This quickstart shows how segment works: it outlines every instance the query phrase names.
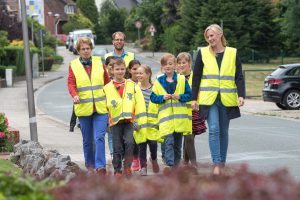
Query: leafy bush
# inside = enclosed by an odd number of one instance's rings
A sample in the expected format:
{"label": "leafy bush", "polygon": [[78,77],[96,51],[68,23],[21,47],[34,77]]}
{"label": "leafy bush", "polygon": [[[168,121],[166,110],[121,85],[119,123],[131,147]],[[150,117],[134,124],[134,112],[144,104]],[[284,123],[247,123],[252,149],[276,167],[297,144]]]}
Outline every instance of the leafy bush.
{"label": "leafy bush", "polygon": [[[24,53],[24,49],[23,47],[15,46],[8,46],[4,48],[4,49],[6,53],[6,56],[0,57],[0,65],[9,66],[11,66],[12,65],[17,67],[16,71],[16,75],[18,76],[25,75],[25,64]],[[31,57],[33,53],[38,53],[38,49],[33,47],[34,48],[30,48],[30,51]]]}
{"label": "leafy bush", "polygon": [[5,78],[5,70],[8,69],[13,69],[13,72],[15,75],[17,67],[15,66],[1,66],[0,64],[0,78]]}
{"label": "leafy bush", "polygon": [[5,52],[3,48],[8,45],[9,42],[7,38],[7,32],[5,31],[0,31],[0,57],[5,55]]}
{"label": "leafy bush", "polygon": [[36,181],[29,177],[22,177],[12,176],[9,174],[0,174],[0,200],[4,199],[13,200],[27,200],[31,199],[40,200],[52,200],[52,197],[46,192],[48,188],[50,188],[54,186],[53,182],[48,181],[50,180]]}
{"label": "leafy bush", "polygon": [[141,199],[145,200],[150,199],[200,199],[204,200],[209,199],[227,200],[236,199],[250,200],[269,199],[300,199],[300,191],[299,193],[300,184],[294,181],[286,170],[279,170],[267,175],[249,172],[246,166],[242,165],[238,169],[234,170],[225,168],[226,175],[215,176],[204,174],[195,174],[195,171],[188,168],[174,170],[168,175],[149,176],[145,178],[138,175],[130,178],[117,178],[110,176],[100,177],[80,175],[73,179],[67,185],[55,189],[51,192],[56,200],[71,199],[81,200],[96,199]]}
{"label": "leafy bush", "polygon": [[[16,47],[24,47],[24,41],[22,40],[13,40],[9,45],[9,46]],[[33,42],[31,41],[29,41],[29,44],[30,48],[35,47]]]}
{"label": "leafy bush", "polygon": [[56,54],[56,55],[53,56],[54,64],[62,64],[64,59],[63,58],[62,56]]}

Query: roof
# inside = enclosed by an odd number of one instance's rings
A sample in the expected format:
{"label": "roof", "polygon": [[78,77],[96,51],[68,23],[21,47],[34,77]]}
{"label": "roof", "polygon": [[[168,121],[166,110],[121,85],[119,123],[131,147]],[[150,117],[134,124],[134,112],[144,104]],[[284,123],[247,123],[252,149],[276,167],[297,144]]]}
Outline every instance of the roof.
{"label": "roof", "polygon": [[135,0],[114,0],[115,5],[119,8],[125,8],[129,10],[130,10],[135,6],[136,6],[138,2]]}
{"label": "roof", "polygon": [[67,21],[68,19],[68,17],[64,10],[64,6],[70,4],[77,5],[71,0],[45,0],[44,3],[48,6],[50,11],[54,14],[56,13],[60,14],[60,17],[59,17],[61,21]]}

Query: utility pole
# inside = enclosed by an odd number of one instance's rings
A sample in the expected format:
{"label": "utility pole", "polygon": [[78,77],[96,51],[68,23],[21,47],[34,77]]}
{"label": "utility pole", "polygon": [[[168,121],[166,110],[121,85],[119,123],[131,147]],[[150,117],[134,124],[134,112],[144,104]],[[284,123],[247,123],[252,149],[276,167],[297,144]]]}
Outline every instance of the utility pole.
{"label": "utility pole", "polygon": [[27,18],[25,7],[25,0],[21,0],[21,5],[22,25],[24,49],[25,66],[26,74],[27,91],[28,105],[29,116],[30,132],[30,139],[33,141],[38,142],[37,126],[36,119],[35,106],[33,88],[32,71],[30,54],[29,45],[28,31]]}

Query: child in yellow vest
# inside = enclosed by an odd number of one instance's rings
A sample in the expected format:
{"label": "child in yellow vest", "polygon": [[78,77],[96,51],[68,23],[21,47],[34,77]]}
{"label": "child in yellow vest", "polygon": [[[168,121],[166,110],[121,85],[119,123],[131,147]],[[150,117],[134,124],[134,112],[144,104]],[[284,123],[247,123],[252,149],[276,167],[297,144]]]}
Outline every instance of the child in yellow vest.
{"label": "child in yellow vest", "polygon": [[184,76],[180,75],[175,72],[176,59],[174,55],[170,54],[165,54],[161,60],[162,67],[165,73],[157,78],[156,82],[154,83],[153,90],[150,97],[151,102],[158,104],[158,113],[159,135],[164,138],[165,148],[164,158],[166,163],[168,167],[172,167],[178,165],[181,159],[182,137],[183,133],[188,134],[192,134],[191,125],[189,119],[186,102],[191,101],[191,90],[189,85]]}
{"label": "child in yellow vest", "polygon": [[152,103],[150,100],[150,96],[152,92],[153,85],[151,79],[152,75],[152,71],[150,67],[146,65],[141,65],[137,70],[137,78],[139,82],[139,85],[142,91],[147,111],[147,124],[141,126],[145,128],[145,137],[139,141],[135,138],[139,148],[139,157],[141,169],[140,172],[141,176],[147,176],[147,145],[149,146],[152,166],[153,173],[159,173],[159,166],[157,160],[157,142],[158,136],[157,113],[157,104]]}
{"label": "child in yellow vest", "polygon": [[146,119],[145,115],[146,109],[145,104],[142,93],[138,85],[136,85],[133,81],[125,79],[124,77],[126,69],[125,63],[122,58],[116,58],[114,64],[112,68],[113,75],[113,80],[104,87],[104,89],[107,101],[107,106],[109,114],[109,124],[113,139],[113,161],[114,173],[116,177],[122,176],[122,159],[124,155],[124,173],[127,175],[131,175],[131,166],[133,158],[133,150],[135,142],[133,137],[133,133],[134,127],[138,128]]}
{"label": "child in yellow vest", "polygon": [[[192,111],[192,107],[189,107],[189,113],[192,117],[192,135],[188,135],[184,137],[183,150],[183,154],[184,164],[187,165],[190,161],[193,167],[197,166],[196,154],[195,145],[195,135],[203,134],[206,130],[205,119],[200,117],[199,112],[200,111]],[[190,86],[191,88],[192,82],[192,77],[193,75],[191,70],[192,60],[191,55],[186,52],[182,52],[178,54],[177,59],[177,68],[178,72],[182,75],[184,75]]]}

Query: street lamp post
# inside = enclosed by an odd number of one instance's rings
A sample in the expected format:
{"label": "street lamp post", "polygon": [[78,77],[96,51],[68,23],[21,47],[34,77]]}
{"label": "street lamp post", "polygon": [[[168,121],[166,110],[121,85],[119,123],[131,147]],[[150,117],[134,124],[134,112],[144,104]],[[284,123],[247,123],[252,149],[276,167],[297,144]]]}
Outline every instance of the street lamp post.
{"label": "street lamp post", "polygon": [[[54,35],[56,38],[57,32],[57,26],[60,20],[60,18],[59,20],[60,14],[57,13],[53,15],[53,13],[52,12],[48,12],[49,17],[50,16],[53,16],[54,18]],[[56,45],[57,47],[56,42],[58,41],[55,41],[55,52],[56,50]]]}
{"label": "street lamp post", "polygon": [[28,28],[26,18],[25,1],[21,0],[21,5],[22,25],[23,36],[24,46],[24,57],[25,61],[26,77],[27,92],[28,104],[29,119],[30,131],[30,139],[33,141],[39,142],[38,141],[37,125],[36,121],[35,104],[34,99],[33,84],[32,77],[30,52],[29,47]]}
{"label": "street lamp post", "polygon": [[31,20],[32,18],[31,23],[31,37],[33,44],[34,42],[34,29],[33,22],[36,16],[37,18],[39,15],[35,13],[34,12],[31,16]]}

